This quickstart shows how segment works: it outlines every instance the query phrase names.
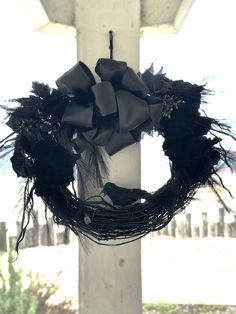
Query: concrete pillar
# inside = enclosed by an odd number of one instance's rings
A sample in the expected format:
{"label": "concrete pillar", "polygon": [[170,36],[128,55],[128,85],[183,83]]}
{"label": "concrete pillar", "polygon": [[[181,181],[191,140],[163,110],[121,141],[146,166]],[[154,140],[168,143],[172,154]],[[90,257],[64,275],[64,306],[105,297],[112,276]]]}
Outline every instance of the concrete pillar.
{"label": "concrete pillar", "polygon": [[[142,314],[141,279],[141,261],[140,240],[132,243],[117,247],[106,247],[92,244],[89,251],[80,248],[79,257],[79,308],[80,314]],[[84,62],[92,70],[94,69],[97,59],[104,57],[109,57],[109,45],[108,36],[109,30],[112,30],[114,35],[114,59],[126,61],[132,68],[138,71],[139,65],[139,44],[140,22],[140,0],[76,0],[76,21],[78,49],[78,59]],[[110,181],[126,187],[140,187],[140,149],[139,144],[134,144],[115,155],[109,162],[110,168]]]}

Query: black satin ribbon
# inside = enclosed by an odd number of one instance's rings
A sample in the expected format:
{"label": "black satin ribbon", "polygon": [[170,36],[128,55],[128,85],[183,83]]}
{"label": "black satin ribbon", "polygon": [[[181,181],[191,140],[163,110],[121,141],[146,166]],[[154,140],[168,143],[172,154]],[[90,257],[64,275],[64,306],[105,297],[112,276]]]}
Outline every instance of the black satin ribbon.
{"label": "black satin ribbon", "polygon": [[159,101],[152,98],[149,94],[149,89],[137,74],[124,62],[107,59],[98,59],[95,70],[102,82],[96,83],[93,75],[89,69],[84,63],[80,62],[60,77],[56,82],[59,90],[66,95],[73,96],[62,117],[62,122],[77,127],[80,133],[88,142],[104,146],[108,154],[112,155],[129,145],[138,141],[137,136],[132,135],[138,130],[141,134],[143,124],[148,123],[150,129],[159,129],[162,115],[163,104]]}

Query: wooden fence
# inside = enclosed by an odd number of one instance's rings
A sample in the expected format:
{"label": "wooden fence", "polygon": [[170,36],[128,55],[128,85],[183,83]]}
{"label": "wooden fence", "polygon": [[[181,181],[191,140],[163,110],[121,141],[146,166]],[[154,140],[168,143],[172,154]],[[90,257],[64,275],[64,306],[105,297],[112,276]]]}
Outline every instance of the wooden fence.
{"label": "wooden fence", "polygon": [[152,236],[162,235],[169,236],[176,238],[181,238],[212,237],[236,237],[236,216],[232,215],[230,223],[225,220],[226,213],[224,208],[219,208],[218,218],[219,216],[218,222],[213,222],[209,221],[207,212],[201,212],[201,221],[196,225],[193,221],[193,217],[192,213],[184,213],[181,220],[177,219],[178,216],[174,217],[168,225],[162,229],[158,231],[152,233]]}
{"label": "wooden fence", "polygon": [[[21,249],[40,246],[41,245],[48,246],[53,245],[68,244],[71,242],[72,234],[67,228],[60,228],[53,222],[52,218],[48,218],[48,223],[40,226],[36,217],[33,221],[33,226],[28,228],[26,232],[23,240],[20,245]],[[10,249],[14,249],[16,244],[17,236],[8,236],[7,227],[6,222],[0,222],[0,251],[6,252]],[[21,223],[16,222],[18,235],[21,228]]]}
{"label": "wooden fence", "polygon": [[[151,233],[151,236],[169,236],[177,238],[216,237],[236,237],[236,216],[230,215],[231,219],[227,221],[227,215],[225,209],[221,208],[214,208],[214,210],[217,214],[218,220],[213,222],[208,218],[208,212],[204,211],[200,213],[200,219],[197,224],[193,212],[187,212],[180,215],[180,214],[173,218],[169,224],[164,228],[158,231]],[[53,245],[68,244],[72,242],[76,237],[72,232],[67,229],[58,228],[58,226],[53,222],[52,218],[48,218],[48,223],[43,225],[39,224],[36,216],[33,221],[32,227],[28,228],[24,238],[20,245],[20,248],[28,248],[42,245],[47,246]],[[10,249],[14,249],[17,237],[15,236],[8,236],[6,222],[0,222],[0,251],[6,251]],[[17,222],[17,232],[19,233],[21,227],[19,222]]]}

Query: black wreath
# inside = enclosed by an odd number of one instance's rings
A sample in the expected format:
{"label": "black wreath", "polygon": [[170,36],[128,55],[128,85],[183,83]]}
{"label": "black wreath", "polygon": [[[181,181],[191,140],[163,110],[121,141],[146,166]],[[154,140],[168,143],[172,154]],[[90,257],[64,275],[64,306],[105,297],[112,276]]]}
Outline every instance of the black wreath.
{"label": "black wreath", "polygon": [[[179,80],[173,81],[161,73],[154,74],[152,68],[138,75],[123,62],[99,58],[95,70],[102,82],[97,83],[86,65],[81,61],[56,81],[58,89],[52,89],[47,85],[34,82],[31,96],[15,100],[21,105],[13,109],[7,108],[8,116],[7,125],[14,131],[1,142],[1,152],[3,156],[13,148],[15,149],[11,158],[12,166],[17,175],[26,179],[25,186],[22,225],[16,248],[24,237],[29,220],[29,216],[33,209],[33,194],[41,197],[47,208],[52,212],[55,223],[69,227],[76,235],[82,234],[96,241],[115,239],[131,240],[162,228],[169,223],[173,216],[183,210],[191,200],[199,187],[206,184],[211,185],[218,183],[213,175],[218,176],[217,169],[221,160],[230,167],[231,156],[220,144],[221,139],[212,133],[216,132],[231,136],[235,140],[229,126],[217,120],[200,114],[200,105],[207,90],[202,86]],[[104,149],[110,156],[129,145],[140,141],[143,132],[151,133],[156,130],[164,138],[163,151],[170,161],[171,177],[166,184],[153,193],[138,189],[127,189],[108,182],[103,186],[103,175],[108,173],[104,157]],[[95,180],[97,186],[102,186],[102,193],[86,199],[86,187]],[[77,179],[81,198],[67,187]],[[77,171],[75,176],[75,166]]]}

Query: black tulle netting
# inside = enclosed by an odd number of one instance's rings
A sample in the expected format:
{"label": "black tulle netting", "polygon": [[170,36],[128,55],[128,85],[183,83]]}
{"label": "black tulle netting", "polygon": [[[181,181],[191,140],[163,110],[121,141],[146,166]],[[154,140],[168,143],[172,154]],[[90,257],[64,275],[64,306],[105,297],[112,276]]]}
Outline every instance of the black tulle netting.
{"label": "black tulle netting", "polygon": [[[233,156],[222,147],[220,135],[229,136],[236,140],[228,125],[201,113],[200,108],[207,91],[204,87],[180,80],[176,81],[171,80],[161,73],[154,74],[152,68],[138,75],[123,62],[106,59],[99,59],[95,70],[102,80],[98,84],[89,70],[81,61],[57,81],[58,89],[52,89],[47,85],[34,82],[31,96],[14,100],[19,104],[14,109],[2,106],[7,112],[7,125],[12,129],[12,133],[1,141],[0,153],[2,158],[11,153],[12,166],[17,175],[25,179],[21,231],[18,238],[16,250],[24,237],[34,206],[34,195],[40,196],[48,209],[52,212],[54,221],[58,224],[68,227],[77,235],[82,234],[98,242],[102,240],[121,239],[125,242],[138,238],[152,231],[159,230],[168,224],[173,217],[187,206],[200,186],[207,185],[213,186],[220,185],[225,188],[217,170],[222,163],[230,167],[234,161]],[[103,179],[107,177],[106,154],[113,155],[123,148],[140,140],[143,132],[151,134],[156,131],[164,137],[163,150],[170,161],[171,177],[166,184],[156,191],[151,193],[137,188],[127,189],[108,182],[104,184]],[[86,197],[91,186],[101,189],[94,196]]]}

